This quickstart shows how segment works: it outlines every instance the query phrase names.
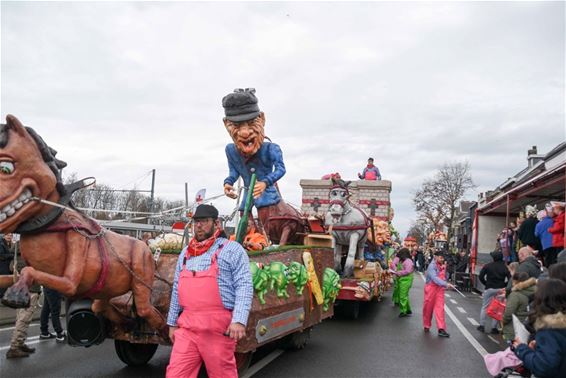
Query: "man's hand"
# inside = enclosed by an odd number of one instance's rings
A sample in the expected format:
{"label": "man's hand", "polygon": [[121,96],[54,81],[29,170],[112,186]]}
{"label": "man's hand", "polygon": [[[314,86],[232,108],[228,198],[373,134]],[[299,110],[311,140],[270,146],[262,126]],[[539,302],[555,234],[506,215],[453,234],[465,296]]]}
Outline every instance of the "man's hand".
{"label": "man's hand", "polygon": [[178,328],[179,327],[173,326],[169,326],[169,337],[172,343],[174,343],[175,340],[174,333]]}
{"label": "man's hand", "polygon": [[447,288],[452,290],[456,288],[455,287],[453,284],[449,283],[447,283]]}
{"label": "man's hand", "polygon": [[261,181],[257,181],[254,187],[253,194],[254,198],[257,198],[261,196],[265,190],[267,185],[265,182]]}
{"label": "man's hand", "polygon": [[245,327],[243,324],[239,323],[231,323],[226,332],[227,336],[228,336],[236,341],[238,341],[245,337]]}
{"label": "man's hand", "polygon": [[531,348],[533,350],[537,349],[536,348],[536,340],[532,340],[528,345],[530,349]]}
{"label": "man's hand", "polygon": [[233,190],[233,186],[229,184],[224,184],[224,194],[230,198],[235,199],[237,198],[237,193]]}

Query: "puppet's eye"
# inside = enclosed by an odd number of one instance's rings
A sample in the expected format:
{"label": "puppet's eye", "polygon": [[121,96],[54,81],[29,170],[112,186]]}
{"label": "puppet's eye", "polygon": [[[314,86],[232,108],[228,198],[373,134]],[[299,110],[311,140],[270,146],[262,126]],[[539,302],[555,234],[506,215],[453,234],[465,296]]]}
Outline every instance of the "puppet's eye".
{"label": "puppet's eye", "polygon": [[14,172],[15,166],[14,168],[14,163],[10,161],[0,161],[0,173],[7,175],[11,174]]}

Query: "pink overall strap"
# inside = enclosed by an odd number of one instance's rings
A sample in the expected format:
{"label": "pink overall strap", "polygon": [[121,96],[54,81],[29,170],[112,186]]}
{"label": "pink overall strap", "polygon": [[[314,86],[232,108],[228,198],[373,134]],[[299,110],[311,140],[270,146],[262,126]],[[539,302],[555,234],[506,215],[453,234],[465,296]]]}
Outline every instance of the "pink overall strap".
{"label": "pink overall strap", "polygon": [[[211,259],[211,263],[215,263],[217,259],[218,254],[220,253],[223,248],[227,243],[227,240],[220,245],[213,255]],[[183,258],[183,262],[181,271],[185,270],[186,264],[187,259],[191,257],[189,256],[190,257],[187,256],[188,252],[188,247]]]}

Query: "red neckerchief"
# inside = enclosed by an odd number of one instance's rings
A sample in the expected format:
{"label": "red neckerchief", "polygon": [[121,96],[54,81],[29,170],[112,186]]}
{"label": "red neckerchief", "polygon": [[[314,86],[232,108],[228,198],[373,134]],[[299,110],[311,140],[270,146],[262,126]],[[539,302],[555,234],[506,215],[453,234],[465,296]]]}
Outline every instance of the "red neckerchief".
{"label": "red neckerchief", "polygon": [[367,168],[373,168],[374,166],[374,164],[367,164]]}
{"label": "red neckerchief", "polygon": [[190,240],[187,252],[188,257],[199,256],[207,252],[214,243],[219,236],[220,236],[221,230],[217,229],[211,237],[200,242],[194,237]]}

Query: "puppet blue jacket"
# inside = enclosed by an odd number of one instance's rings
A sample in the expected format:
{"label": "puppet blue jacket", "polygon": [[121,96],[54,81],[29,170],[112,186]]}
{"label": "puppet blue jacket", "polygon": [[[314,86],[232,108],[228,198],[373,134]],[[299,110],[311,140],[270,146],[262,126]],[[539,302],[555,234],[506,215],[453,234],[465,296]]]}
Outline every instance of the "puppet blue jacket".
{"label": "puppet blue jacket", "polygon": [[[251,180],[251,174],[250,169],[255,167],[255,171],[258,181],[266,182],[267,186],[263,194],[258,198],[254,200],[254,205],[259,208],[278,204],[281,198],[275,184],[278,180],[282,178],[286,172],[281,149],[276,143],[264,142],[256,154],[250,158],[246,158],[239,153],[236,147],[233,143],[227,145],[225,150],[228,162],[229,170],[229,176],[224,180],[224,184],[233,185],[241,175],[243,179],[245,187],[248,188]],[[246,189],[241,203],[240,210],[244,210],[245,202],[248,190]]]}

